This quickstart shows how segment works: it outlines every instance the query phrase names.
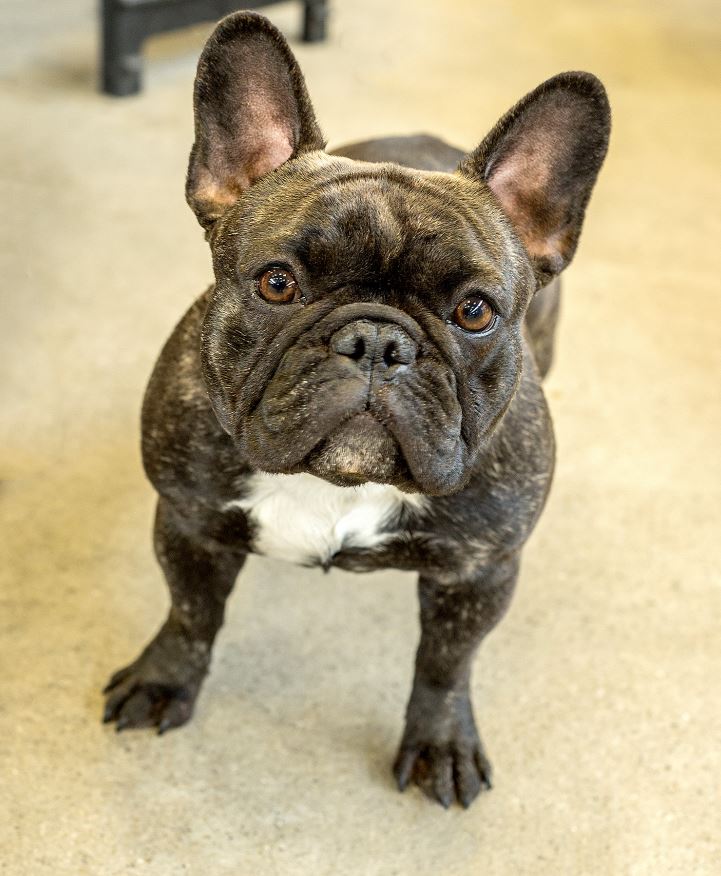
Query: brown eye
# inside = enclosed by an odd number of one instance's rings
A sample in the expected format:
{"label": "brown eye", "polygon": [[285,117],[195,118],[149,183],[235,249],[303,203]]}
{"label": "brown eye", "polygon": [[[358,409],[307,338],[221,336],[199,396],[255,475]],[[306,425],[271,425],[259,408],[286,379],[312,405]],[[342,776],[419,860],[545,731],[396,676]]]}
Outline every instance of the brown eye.
{"label": "brown eye", "polygon": [[293,274],[282,268],[271,268],[263,273],[258,282],[258,291],[264,299],[272,303],[285,304],[298,300],[300,292],[297,282]]}
{"label": "brown eye", "polygon": [[463,300],[455,309],[453,316],[454,322],[466,331],[473,332],[484,332],[492,328],[496,320],[496,315],[490,304],[482,296],[474,295]]}

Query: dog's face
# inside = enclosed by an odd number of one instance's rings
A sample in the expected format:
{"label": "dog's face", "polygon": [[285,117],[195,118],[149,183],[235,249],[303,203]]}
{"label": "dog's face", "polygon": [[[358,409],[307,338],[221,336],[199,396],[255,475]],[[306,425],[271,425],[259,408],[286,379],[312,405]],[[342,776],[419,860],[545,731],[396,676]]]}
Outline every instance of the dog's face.
{"label": "dog's face", "polygon": [[282,36],[262,17],[243,12],[222,21],[201,57],[196,85],[196,137],[188,175],[187,198],[210,236],[217,284],[205,321],[201,351],[208,390],[218,418],[252,466],[269,472],[309,472],[344,486],[372,480],[430,494],[453,493],[465,484],[481,451],[510,404],[521,374],[523,316],[535,290],[566,265],[575,249],[585,206],[605,149],[609,116],[601,85],[586,74],[567,74],[537,89],[508,114],[454,174],[415,171],[395,165],[372,164],[326,155],[300,72]]}
{"label": "dog's face", "polygon": [[371,480],[434,494],[463,483],[476,455],[510,401],[521,370],[521,320],[534,286],[527,258],[495,205],[477,209],[483,193],[475,182],[446,174],[419,173],[392,166],[367,164],[317,153],[296,159],[250,188],[246,196],[222,217],[212,235],[218,285],[206,321],[203,354],[218,413],[253,465],[267,471],[309,471],[342,485]]}

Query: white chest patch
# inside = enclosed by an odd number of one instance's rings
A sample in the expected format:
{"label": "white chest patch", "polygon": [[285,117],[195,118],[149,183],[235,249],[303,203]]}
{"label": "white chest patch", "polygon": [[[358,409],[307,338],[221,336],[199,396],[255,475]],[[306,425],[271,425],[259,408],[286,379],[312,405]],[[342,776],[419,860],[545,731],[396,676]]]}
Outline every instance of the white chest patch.
{"label": "white chest patch", "polygon": [[370,548],[383,544],[393,538],[393,534],[381,530],[398,518],[404,506],[419,511],[425,506],[426,498],[419,494],[405,494],[393,486],[369,483],[356,487],[339,487],[309,474],[282,475],[259,472],[250,476],[248,496],[232,502],[226,507],[239,507],[247,513],[256,528],[253,543],[254,550],[260,554],[296,563],[326,562],[343,547]]}

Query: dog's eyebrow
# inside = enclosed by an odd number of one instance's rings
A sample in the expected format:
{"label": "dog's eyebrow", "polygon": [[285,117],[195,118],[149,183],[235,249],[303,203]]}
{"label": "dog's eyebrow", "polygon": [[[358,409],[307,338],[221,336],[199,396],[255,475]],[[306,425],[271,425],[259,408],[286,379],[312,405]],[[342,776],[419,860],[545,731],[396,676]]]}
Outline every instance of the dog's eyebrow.
{"label": "dog's eyebrow", "polygon": [[478,244],[494,258],[502,258],[502,248],[498,246],[498,238],[483,227],[479,219],[484,210],[474,207],[463,198],[451,198],[449,190],[457,178],[452,173],[434,172],[412,172],[398,164],[368,164],[364,166],[340,169],[335,165],[325,165],[315,169],[316,178],[309,181],[304,194],[315,201],[334,187],[341,190],[370,183],[389,184],[402,192],[404,196],[422,194],[432,200],[440,215],[446,213],[463,220],[465,225],[470,228]]}
{"label": "dog's eyebrow", "polygon": [[389,190],[401,190],[404,196],[422,194],[432,200],[440,213],[445,212],[463,218],[465,222],[477,231],[480,243],[489,248],[489,240],[481,235],[477,220],[477,211],[473,211],[466,203],[449,198],[450,191],[438,183],[446,176],[449,182],[454,179],[453,175],[436,172],[431,175],[420,172],[416,175],[399,165],[387,164],[368,164],[364,166],[351,168],[324,165],[313,169],[306,180],[304,186],[295,192],[298,197],[307,199],[308,207],[319,204],[324,194],[330,194],[331,189],[336,189],[338,194],[349,195],[348,189],[356,193],[371,182],[383,187],[387,185]]}

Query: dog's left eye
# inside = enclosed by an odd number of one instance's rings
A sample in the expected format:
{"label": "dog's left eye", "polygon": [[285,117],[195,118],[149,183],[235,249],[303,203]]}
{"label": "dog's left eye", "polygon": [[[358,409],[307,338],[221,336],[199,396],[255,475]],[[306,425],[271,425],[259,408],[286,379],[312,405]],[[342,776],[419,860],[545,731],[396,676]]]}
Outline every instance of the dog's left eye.
{"label": "dog's left eye", "polygon": [[491,305],[481,295],[472,295],[460,302],[455,309],[453,315],[453,321],[466,331],[477,333],[488,333],[495,327],[497,320],[497,315]]}
{"label": "dog's left eye", "polygon": [[266,300],[272,303],[284,304],[296,301],[300,298],[300,291],[295,277],[291,272],[283,268],[277,267],[265,271],[258,280],[258,292]]}

